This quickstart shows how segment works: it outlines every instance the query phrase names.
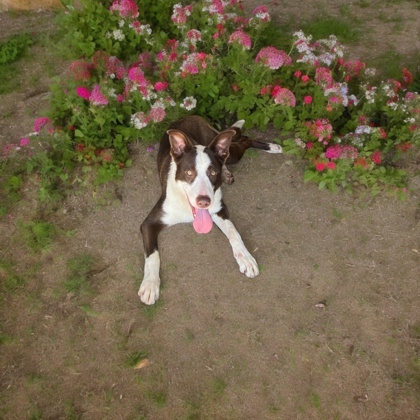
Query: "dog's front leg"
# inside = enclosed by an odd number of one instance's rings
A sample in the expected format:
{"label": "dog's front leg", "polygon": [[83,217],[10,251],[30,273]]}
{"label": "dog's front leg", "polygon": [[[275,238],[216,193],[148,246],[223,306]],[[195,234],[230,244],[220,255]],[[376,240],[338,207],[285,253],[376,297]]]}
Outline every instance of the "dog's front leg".
{"label": "dog's front leg", "polygon": [[144,277],[139,289],[138,294],[142,302],[148,305],[152,305],[159,299],[160,277],[159,273],[160,269],[160,260],[158,248],[158,235],[164,226],[159,220],[156,208],[155,207],[146,219],[141,226],[141,231],[143,238],[145,256]]}
{"label": "dog's front leg", "polygon": [[239,233],[229,218],[228,218],[225,206],[219,213],[212,215],[213,220],[220,229],[227,237],[231,245],[233,252],[233,254],[239,266],[241,272],[245,274],[246,276],[251,278],[256,277],[259,273],[258,264],[254,258],[245,246]]}

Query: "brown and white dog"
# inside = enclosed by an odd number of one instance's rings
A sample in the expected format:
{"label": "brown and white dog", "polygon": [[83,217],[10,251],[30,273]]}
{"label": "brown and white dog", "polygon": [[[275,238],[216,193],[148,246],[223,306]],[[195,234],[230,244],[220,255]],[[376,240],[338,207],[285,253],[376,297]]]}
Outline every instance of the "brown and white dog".
{"label": "brown and white dog", "polygon": [[182,223],[192,223],[197,233],[209,233],[214,222],[227,237],[231,245],[236,260],[242,273],[251,278],[259,275],[258,264],[245,246],[240,235],[229,218],[228,210],[222,199],[221,185],[223,181],[229,184],[233,183],[233,177],[225,164],[238,162],[249,147],[261,149],[271,153],[281,153],[282,149],[278,144],[259,142],[242,135],[241,131],[244,121],[239,121],[229,128],[220,133],[199,116],[188,116],[172,124],[161,140],[157,159],[158,169],[162,190],[160,198],[141,226],[145,255],[144,277],[138,293],[142,303],[153,305],[159,297],[160,277],[160,258],[158,248],[158,235],[164,227]]}

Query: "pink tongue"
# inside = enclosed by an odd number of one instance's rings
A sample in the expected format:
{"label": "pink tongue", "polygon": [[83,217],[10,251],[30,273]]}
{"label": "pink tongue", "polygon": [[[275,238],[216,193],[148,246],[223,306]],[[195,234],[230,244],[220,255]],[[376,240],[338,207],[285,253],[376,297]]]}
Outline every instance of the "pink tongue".
{"label": "pink tongue", "polygon": [[193,226],[196,232],[201,234],[205,234],[210,232],[212,228],[213,222],[209,213],[208,210],[200,209],[196,208],[195,210],[196,214],[193,222]]}

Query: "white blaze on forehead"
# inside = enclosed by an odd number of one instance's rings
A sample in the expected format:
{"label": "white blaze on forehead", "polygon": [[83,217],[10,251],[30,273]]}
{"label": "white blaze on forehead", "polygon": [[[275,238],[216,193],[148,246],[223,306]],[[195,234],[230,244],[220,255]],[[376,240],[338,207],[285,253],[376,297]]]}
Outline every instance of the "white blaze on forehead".
{"label": "white blaze on forehead", "polygon": [[186,187],[187,194],[191,200],[192,198],[191,204],[195,207],[195,198],[201,195],[207,196],[213,201],[214,192],[213,187],[208,177],[207,173],[208,169],[211,164],[211,160],[208,154],[204,152],[205,147],[201,145],[196,146],[197,151],[195,164],[196,166],[196,177],[193,182]]}

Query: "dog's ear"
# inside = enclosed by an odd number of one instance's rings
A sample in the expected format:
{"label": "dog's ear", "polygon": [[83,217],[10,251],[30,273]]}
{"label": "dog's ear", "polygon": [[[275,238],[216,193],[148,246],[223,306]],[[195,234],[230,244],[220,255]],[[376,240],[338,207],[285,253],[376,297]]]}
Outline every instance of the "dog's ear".
{"label": "dog's ear", "polygon": [[183,155],[186,151],[193,147],[190,141],[184,133],[178,130],[174,129],[168,129],[167,133],[169,137],[169,141],[171,146],[171,151],[174,157],[179,157]]}
{"label": "dog's ear", "polygon": [[221,158],[224,163],[229,156],[229,148],[232,142],[232,138],[236,135],[236,130],[228,129],[221,132],[212,142],[209,147],[211,149]]}

